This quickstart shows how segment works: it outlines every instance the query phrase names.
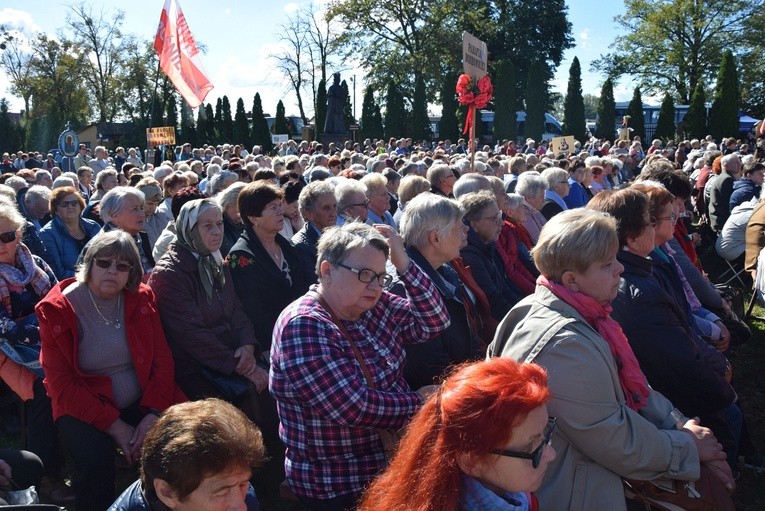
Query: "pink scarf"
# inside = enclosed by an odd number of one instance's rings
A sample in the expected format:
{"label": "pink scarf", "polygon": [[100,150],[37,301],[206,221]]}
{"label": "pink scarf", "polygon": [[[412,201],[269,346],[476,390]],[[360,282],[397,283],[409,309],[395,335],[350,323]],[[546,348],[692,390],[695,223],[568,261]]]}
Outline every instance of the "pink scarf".
{"label": "pink scarf", "polygon": [[614,358],[618,371],[619,382],[625,396],[626,404],[632,409],[636,411],[645,406],[649,391],[646,378],[642,372],[627,339],[618,323],[609,316],[613,308],[609,304],[603,305],[583,293],[571,291],[561,284],[547,280],[543,275],[537,279],[537,284],[546,287],[559,298],[574,308],[598,332],[608,345]]}

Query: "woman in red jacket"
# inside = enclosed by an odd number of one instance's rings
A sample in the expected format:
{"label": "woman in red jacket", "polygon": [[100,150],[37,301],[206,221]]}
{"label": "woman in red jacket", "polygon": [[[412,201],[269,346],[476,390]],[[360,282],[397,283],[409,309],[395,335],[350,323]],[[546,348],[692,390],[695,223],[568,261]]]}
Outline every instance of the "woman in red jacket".
{"label": "woman in red jacket", "polygon": [[164,409],[185,398],[175,385],[173,360],[165,339],[152,291],[140,281],[143,273],[137,248],[130,235],[122,231],[112,231],[102,235],[93,241],[75,278],[63,280],[37,306],[42,346],[41,360],[46,377],[44,382],[52,402],[53,416],[64,442],[74,461],[75,474],[73,480],[78,511],[103,511],[113,502],[115,477],[114,448],[119,447],[130,465],[138,458],[145,435]]}

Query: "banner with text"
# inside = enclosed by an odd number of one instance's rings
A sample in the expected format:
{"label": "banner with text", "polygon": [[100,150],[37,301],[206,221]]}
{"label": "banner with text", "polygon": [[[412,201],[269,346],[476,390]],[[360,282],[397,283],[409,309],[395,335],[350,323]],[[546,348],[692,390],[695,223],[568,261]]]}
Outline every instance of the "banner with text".
{"label": "banner with text", "polygon": [[149,147],[155,147],[161,145],[175,145],[175,127],[156,127],[154,128],[147,128],[147,139]]}
{"label": "banner with text", "polygon": [[476,81],[484,77],[487,73],[488,53],[486,43],[467,32],[463,32],[463,65],[464,73],[470,76]]}

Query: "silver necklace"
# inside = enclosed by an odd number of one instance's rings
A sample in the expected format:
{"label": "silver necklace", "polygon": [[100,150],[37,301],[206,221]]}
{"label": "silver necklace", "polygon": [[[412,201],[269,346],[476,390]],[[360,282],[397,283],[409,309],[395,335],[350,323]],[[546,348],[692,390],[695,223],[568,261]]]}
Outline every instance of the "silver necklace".
{"label": "silver necklace", "polygon": [[105,317],[101,312],[99,307],[96,303],[92,293],[88,287],[88,292],[95,309],[98,314],[101,318],[104,323],[108,326],[114,326],[115,329],[120,329],[122,326],[119,316],[120,307],[121,303],[121,299],[122,293],[118,294],[117,307],[117,313],[116,311],[117,318],[114,320],[110,320]]}

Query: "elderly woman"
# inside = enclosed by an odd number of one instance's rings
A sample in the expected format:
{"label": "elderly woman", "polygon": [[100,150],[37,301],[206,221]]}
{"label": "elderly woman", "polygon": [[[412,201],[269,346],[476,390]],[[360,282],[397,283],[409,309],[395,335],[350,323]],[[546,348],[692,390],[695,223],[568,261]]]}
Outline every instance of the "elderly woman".
{"label": "elderly woman", "polygon": [[284,191],[284,218],[283,227],[280,233],[285,239],[291,240],[294,235],[304,226],[305,222],[299,211],[298,199],[304,183],[298,181],[285,184],[282,188]]}
{"label": "elderly woman", "polygon": [[342,225],[347,222],[352,221],[357,221],[366,222],[368,217],[368,206],[369,202],[367,198],[365,185],[350,178],[339,183],[335,188],[335,196],[337,200],[338,210],[337,224]]}
{"label": "elderly woman", "polygon": [[[588,207],[607,212],[617,220],[620,249],[617,258],[624,267],[621,286],[613,305],[613,317],[619,322],[650,384],[687,415],[701,418],[701,422],[712,429],[735,464],[736,441],[741,427],[741,414],[735,406],[736,393],[725,378],[730,367],[725,358],[700,338],[681,282],[671,262],[654,247],[671,239],[673,232],[673,197],[667,190],[656,186],[650,199],[644,192],[646,185],[636,185],[629,189],[612,193],[607,191],[596,196]],[[734,420],[726,420],[730,413],[736,416]]]}
{"label": "elderly woman", "polygon": [[549,443],[556,426],[556,419],[548,416],[547,403],[550,397],[545,370],[534,364],[519,364],[509,359],[495,358],[487,361],[463,366],[442,384],[437,394],[430,397],[412,421],[390,466],[370,487],[358,509],[362,511],[395,511],[428,510],[451,511],[520,510],[536,509],[532,494],[541,484],[547,468],[557,455]]}
{"label": "elderly woman", "polygon": [[534,292],[537,273],[530,255],[531,241],[528,233],[521,223],[526,219],[523,204],[523,197],[516,193],[508,194],[503,193],[503,223],[497,243],[504,267],[505,275],[520,291],[526,297]]}
{"label": "elderly woman", "polygon": [[544,195],[544,202],[540,210],[544,217],[548,220],[557,214],[569,208],[563,199],[569,194],[570,186],[568,179],[568,173],[563,169],[556,167],[552,167],[542,171],[541,176],[547,183],[547,189]]}
{"label": "elderly woman", "polygon": [[465,221],[468,225],[467,245],[459,251],[465,264],[469,266],[476,281],[488,298],[491,306],[491,316],[499,322],[511,308],[521,297],[520,291],[505,277],[504,263],[497,249],[497,243],[503,224],[503,215],[498,206],[495,195],[490,190],[465,194],[460,197],[460,203],[465,213]]}
{"label": "elderly woman", "polygon": [[337,202],[334,195],[334,188],[330,183],[323,181],[315,181],[302,188],[298,200],[298,207],[300,215],[305,221],[304,225],[292,238],[292,242],[295,248],[305,259],[310,268],[315,268],[317,256],[318,241],[323,231],[327,228],[336,225],[337,219]]}
{"label": "elderly woman", "polygon": [[107,192],[118,186],[118,175],[117,171],[111,168],[108,168],[101,171],[96,175],[95,182],[96,190],[90,198],[90,204],[101,200]]}
{"label": "elderly woman", "polygon": [[13,204],[2,199],[0,203],[0,303],[0,336],[5,342],[5,349],[0,352],[0,378],[26,403],[28,448],[43,460],[45,470],[42,482],[38,489],[41,494],[60,504],[73,501],[71,488],[65,486],[60,476],[62,465],[56,450],[58,439],[51,412],[51,404],[43,385],[43,373],[39,364],[40,338],[37,316],[33,309],[57,281],[50,267],[40,258],[32,254],[21,240],[21,231],[27,222]]}
{"label": "elderly woman", "polygon": [[149,241],[149,245],[153,248],[168,223],[165,216],[158,213],[157,209],[163,201],[162,188],[158,181],[152,178],[143,178],[134,186],[143,193],[145,198],[144,209],[145,220],[143,226]]}
{"label": "elderly woman", "polygon": [[[386,466],[386,454],[380,430],[400,429],[422,405],[422,395],[409,389],[402,376],[404,361],[403,343],[423,342],[442,332],[449,323],[448,313],[434,284],[408,257],[401,239],[391,227],[377,224],[374,228],[355,221],[341,227],[328,229],[319,241],[317,271],[320,282],[310,292],[288,306],[279,317],[275,326],[271,354],[270,389],[278,404],[281,438],[287,446],[285,468],[290,489],[311,509],[352,509],[366,485]],[[385,272],[388,255],[404,285],[407,299],[385,292],[393,277]]]}
{"label": "elderly woman", "polygon": [[227,188],[218,194],[215,198],[223,213],[224,235],[220,250],[222,256],[226,257],[233,246],[244,231],[244,225],[240,216],[237,202],[239,194],[246,184],[242,182],[237,182]]}
{"label": "elderly woman", "polygon": [[231,172],[226,170],[221,170],[221,171],[213,175],[204,189],[205,193],[210,197],[213,197],[239,180],[239,176],[235,172]]}
{"label": "elderly woman", "polygon": [[523,224],[529,234],[533,246],[537,241],[542,228],[545,224],[548,221],[540,211],[544,203],[544,198],[547,185],[545,181],[540,174],[534,171],[530,171],[524,173],[519,176],[515,192],[524,197],[524,201],[523,206],[526,213],[526,219]]}
{"label": "elderly woman", "polygon": [[400,225],[400,220],[403,215],[407,203],[420,194],[431,190],[431,185],[427,179],[415,174],[410,174],[401,179],[398,190],[398,206],[393,218],[396,225]]}
{"label": "elderly woman", "polygon": [[[145,220],[144,207],[144,196],[141,191],[130,187],[116,187],[108,192],[100,202],[100,211],[101,217],[105,223],[98,237],[105,233],[115,230],[121,230],[127,232],[134,240],[138,249],[142,271],[147,277],[155,263],[152,254],[152,249],[147,234],[143,229]],[[90,241],[79,255],[81,260],[93,240]]]}
{"label": "elderly woman", "polygon": [[[260,421],[258,414],[249,403],[257,392],[264,390],[267,384],[267,372],[256,364],[255,355],[261,353],[252,327],[237,296],[231,275],[219,251],[223,238],[223,221],[221,208],[214,199],[192,200],[184,204],[176,220],[177,238],[157,264],[149,282],[156,295],[160,315],[175,362],[175,378],[184,393],[192,399],[208,397],[220,397],[233,402],[245,410],[252,419]],[[240,387],[237,392],[227,392],[222,379]]]}
{"label": "elderly woman", "polygon": [[141,261],[133,238],[127,232],[113,231],[96,237],[87,251],[76,277],[62,281],[37,305],[42,345],[41,360],[45,375],[45,385],[52,402],[53,417],[74,462],[75,473],[73,478],[77,510],[95,511],[107,509],[114,499],[115,470],[114,449],[119,447],[129,465],[138,459],[143,440],[163,409],[185,398],[174,383],[174,366],[151,289],[141,283],[142,273]]}
{"label": "elderly woman", "polygon": [[255,335],[264,353],[270,348],[273,328],[279,314],[286,306],[304,293],[315,279],[312,269],[288,241],[279,234],[284,222],[283,207],[283,190],[273,184],[263,181],[258,181],[246,185],[239,195],[238,204],[240,215],[245,225],[244,233],[234,245],[227,258],[236,291],[247,315],[255,328]]}
{"label": "elderly woman", "polygon": [[158,206],[155,214],[159,217],[159,223],[164,223],[163,228],[170,222],[174,220],[171,210],[171,205],[172,197],[180,190],[190,185],[189,180],[181,171],[173,172],[163,179],[161,183],[163,200]]}
{"label": "elderly woman", "polygon": [[[433,194],[423,194],[408,202],[410,206],[402,217],[401,232],[409,257],[431,278],[448,310],[451,324],[438,336],[425,343],[406,345],[406,365],[403,375],[411,388],[437,383],[450,365],[481,358],[486,349],[478,335],[480,317],[476,305],[454,269],[446,263],[459,257],[460,248],[466,244],[467,226],[462,222],[463,212],[455,201]],[[399,293],[403,295],[403,285]]]}
{"label": "elderly woman", "polygon": [[166,411],[146,437],[141,456],[141,478],[126,489],[108,511],[164,511],[169,509],[177,511],[211,510],[218,509],[256,511],[260,509],[254,490],[249,482],[253,469],[261,466],[265,458],[265,450],[260,432],[240,410],[217,398],[174,405]]}
{"label": "elderly woman", "polygon": [[621,329],[609,315],[611,301],[616,297],[623,268],[616,258],[619,246],[615,220],[603,213],[581,208],[560,213],[547,223],[532,253],[541,274],[535,294],[519,303],[501,323],[494,341],[489,348],[490,355],[507,357],[522,362],[533,362],[547,369],[552,398],[548,406],[550,414],[558,418],[558,431],[553,435],[552,444],[559,456],[550,464],[548,476],[537,493],[541,509],[592,509],[627,510],[621,477],[643,480],[666,478],[693,481],[700,476],[700,461],[710,467],[732,490],[734,484],[722,450],[711,432],[675,409],[667,399],[650,388]]}
{"label": "elderly woman", "polygon": [[39,231],[40,238],[45,246],[52,269],[58,280],[74,276],[77,259],[84,246],[100,231],[100,226],[94,221],[82,218],[81,214],[85,207],[85,201],[72,186],[53,189],[50,201],[50,211],[53,219]]}
{"label": "elderly woman", "polygon": [[366,194],[368,202],[368,206],[367,223],[371,225],[377,223],[387,224],[395,229],[395,223],[392,216],[389,211],[390,207],[389,197],[387,189],[387,181],[381,174],[374,173],[364,176],[360,181],[366,188]]}

